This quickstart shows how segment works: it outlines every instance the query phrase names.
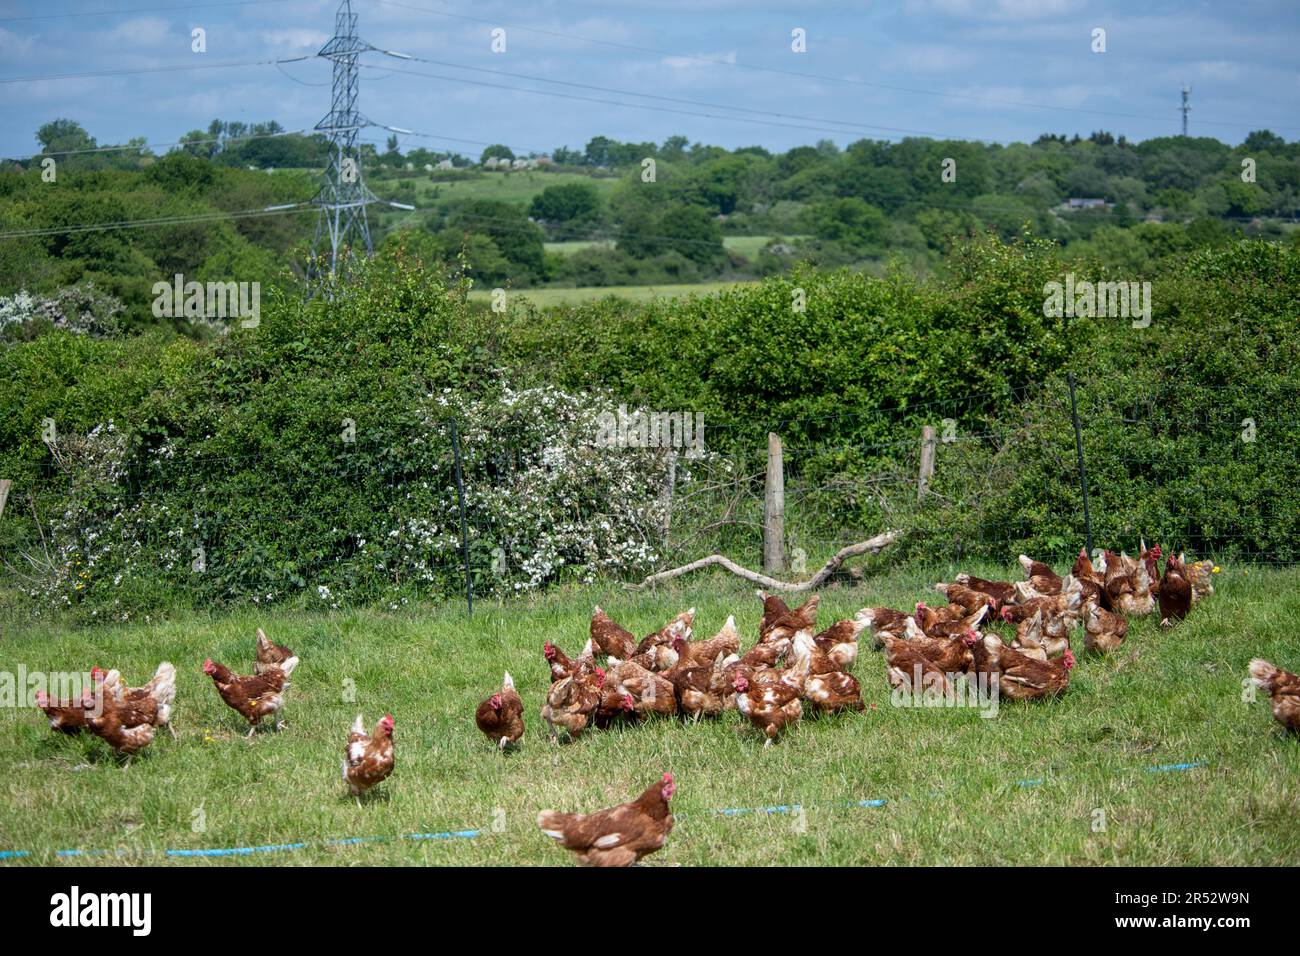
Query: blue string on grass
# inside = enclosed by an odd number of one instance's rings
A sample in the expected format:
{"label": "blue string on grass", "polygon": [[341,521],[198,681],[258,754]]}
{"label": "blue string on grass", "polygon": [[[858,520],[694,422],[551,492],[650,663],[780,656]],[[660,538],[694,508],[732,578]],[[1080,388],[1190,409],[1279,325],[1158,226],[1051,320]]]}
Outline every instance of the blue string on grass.
{"label": "blue string on grass", "polygon": [[[442,832],[403,834],[396,838],[385,836],[359,837],[241,847],[196,849],[167,849],[160,852],[166,856],[184,858],[237,856],[297,850],[317,846],[340,846],[389,841],[394,839],[409,840],[472,839],[481,835],[482,831],[474,828]],[[56,856],[69,857],[110,855],[119,851],[70,849],[56,851]],[[0,850],[0,860],[23,858],[31,856],[33,852],[22,850]]]}
{"label": "blue string on grass", "polygon": [[[346,846],[379,842],[388,842],[394,839],[409,840],[470,839],[478,838],[483,832],[474,828],[444,832],[403,834],[396,838],[385,836],[357,837],[231,848],[189,849],[170,849],[163,851],[167,856],[184,858],[236,856],[297,850],[315,846]],[[761,807],[717,809],[709,812],[724,816],[738,816],[752,813],[775,814],[798,813],[805,805],[800,804],[785,804]],[[1149,773],[1180,772],[1207,766],[1206,760],[1153,766],[1144,769]],[[891,802],[882,798],[845,801],[841,805],[854,808],[879,808]],[[106,855],[117,851],[69,849],[57,851],[56,856],[65,857]],[[19,850],[0,850],[0,860],[18,859],[32,856],[31,851]],[[1042,785],[1045,780],[1038,778],[1017,781],[1018,788]],[[675,814],[676,819],[683,819],[687,814]],[[903,797],[894,802],[906,802],[909,798]],[[930,797],[938,796],[937,792],[931,792]]]}
{"label": "blue string on grass", "polygon": [[[752,813],[764,813],[768,814],[798,812],[803,806],[816,806],[795,804],[750,808],[729,808],[710,811],[721,816],[736,816]],[[1160,765],[1144,768],[1148,773],[1185,771],[1208,765],[1206,761],[1197,761]],[[883,806],[891,802],[885,799],[866,799],[846,802],[837,805],[858,808],[875,808]],[[1017,780],[1016,786],[1022,788],[1040,786],[1046,782],[1043,778]],[[934,798],[941,794],[937,791],[932,791],[927,797]],[[907,802],[909,798],[904,797],[895,799],[895,802]],[[674,814],[679,820],[685,814]]]}

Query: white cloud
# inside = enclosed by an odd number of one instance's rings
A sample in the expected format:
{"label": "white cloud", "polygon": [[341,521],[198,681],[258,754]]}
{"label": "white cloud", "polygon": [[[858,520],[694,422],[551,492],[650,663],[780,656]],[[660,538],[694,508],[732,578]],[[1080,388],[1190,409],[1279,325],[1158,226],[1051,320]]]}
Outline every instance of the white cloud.
{"label": "white cloud", "polygon": [[1117,95],[1115,91],[1104,87],[1074,84],[1065,86],[1028,88],[1018,85],[971,85],[959,88],[953,92],[973,99],[963,100],[979,108],[991,110],[1005,110],[1008,103],[1031,103],[1057,107],[1081,108],[1092,98],[1111,98]]}
{"label": "white cloud", "polygon": [[885,69],[921,73],[937,73],[968,69],[976,64],[980,58],[973,48],[939,44],[897,45],[886,55],[881,64]]}
{"label": "white cloud", "polygon": [[1221,60],[1201,61],[1192,65],[1192,69],[1197,77],[1219,80],[1234,80],[1242,76],[1244,71],[1240,63]]}
{"label": "white cloud", "polygon": [[140,17],[122,23],[108,33],[107,38],[112,46],[157,47],[171,45],[178,52],[190,53],[190,30],[175,28],[165,20],[155,17]]}
{"label": "white cloud", "polygon": [[666,56],[661,58],[660,63],[672,69],[705,69],[724,64],[733,65],[737,62],[737,51],[733,49],[725,53],[705,53],[682,56]]}
{"label": "white cloud", "polygon": [[11,58],[23,57],[33,49],[36,45],[38,37],[34,36],[21,37],[0,27],[0,57]]}
{"label": "white cloud", "polygon": [[306,49],[314,51],[319,49],[329,39],[329,35],[318,30],[298,28],[264,31],[260,36],[263,42],[271,46],[285,48],[296,51]]}
{"label": "white cloud", "polygon": [[927,16],[933,14],[970,19],[1026,20],[1060,16],[1081,7],[1084,0],[996,0],[991,4],[986,0],[908,0],[904,10],[911,15]]}

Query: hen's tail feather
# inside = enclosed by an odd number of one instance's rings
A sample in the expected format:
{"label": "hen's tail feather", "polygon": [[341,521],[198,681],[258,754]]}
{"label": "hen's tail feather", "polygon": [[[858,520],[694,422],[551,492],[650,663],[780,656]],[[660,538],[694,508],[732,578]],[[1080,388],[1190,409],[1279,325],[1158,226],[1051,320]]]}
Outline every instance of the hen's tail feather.
{"label": "hen's tail feather", "polygon": [[1279,673],[1279,669],[1274,665],[1263,659],[1252,659],[1249,665],[1249,672],[1253,685],[1263,689],[1269,689]]}
{"label": "hen's tail feather", "polygon": [[539,813],[537,819],[537,824],[544,834],[558,841],[564,841],[564,828],[570,815],[551,810],[546,810]]}
{"label": "hen's tail feather", "polygon": [[163,661],[159,666],[152,681],[153,685],[151,694],[161,705],[170,706],[174,701],[176,690],[176,667],[169,662]]}

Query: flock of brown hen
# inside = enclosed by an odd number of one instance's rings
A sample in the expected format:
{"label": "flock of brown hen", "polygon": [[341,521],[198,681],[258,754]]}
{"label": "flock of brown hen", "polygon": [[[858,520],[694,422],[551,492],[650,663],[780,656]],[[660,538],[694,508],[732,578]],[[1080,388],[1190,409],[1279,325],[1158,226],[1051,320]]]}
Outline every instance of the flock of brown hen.
{"label": "flock of brown hen", "polygon": [[[733,616],[712,639],[693,640],[694,607],[640,640],[596,606],[585,646],[575,659],[547,640],[542,651],[552,679],[540,712],[552,742],[577,739],[588,727],[680,714],[694,722],[735,708],[771,744],[805,713],[864,709],[859,682],[850,672],[857,660],[859,636],[866,629],[885,658],[887,683],[897,692],[953,694],[960,679],[980,679],[1008,700],[1031,700],[1063,693],[1075,663],[1070,635],[1082,623],[1086,650],[1106,654],[1124,643],[1130,617],[1159,612],[1163,626],[1182,621],[1195,603],[1213,592],[1214,564],[1171,555],[1160,572],[1161,549],[1142,547],[1137,559],[1105,550],[1095,566],[1083,549],[1064,578],[1046,564],[1021,555],[1026,580],[1012,583],[959,574],[953,582],[934,585],[948,603],[934,607],[919,602],[912,613],[875,606],[817,632],[818,594],[793,610],[778,596],[758,591],[764,605],[756,643],[742,654]],[[128,758],[151,742],[156,728],[169,725],[175,697],[175,667],[164,661],[148,685],[126,688],[118,671],[91,671],[96,689],[69,703],[38,694],[37,703],[57,732],[92,732]],[[674,823],[668,804],[676,785],[666,773],[634,801],[592,814],[540,813],[538,826],[586,865],[627,866],[662,847]],[[258,631],[254,673],[244,677],[209,659],[203,665],[223,701],[248,721],[250,739],[262,718],[279,715],[298,657]],[[392,715],[385,715],[369,734],[359,714],[348,736],[341,773],[356,799],[392,774],[395,758]],[[477,706],[475,724],[499,749],[517,746],[525,732],[523,703],[508,671],[499,690]],[[1270,695],[1274,717],[1289,730],[1300,731],[1300,678],[1258,658],[1250,663],[1251,681]],[[988,624],[1012,625],[1016,632],[1008,645]]]}
{"label": "flock of brown hen", "polygon": [[[166,725],[175,737],[170,721],[176,693],[176,668],[164,661],[151,681],[139,688],[126,688],[118,671],[93,668],[91,674],[94,690],[87,689],[76,701],[55,701],[38,691],[36,703],[48,718],[52,730],[69,734],[91,732],[105,741],[117,753],[128,758],[152,742],[155,729]],[[224,703],[243,717],[250,724],[246,739],[251,739],[263,717],[276,717],[276,731],[285,726],[277,717],[284,704],[290,678],[300,660],[289,648],[273,643],[261,629],[257,629],[253,675],[242,675],[209,658],[202,665]],[[366,734],[362,718],[359,714],[348,736],[342,768],[343,779],[356,799],[390,775],[395,763],[392,715],[382,717],[372,734]]]}
{"label": "flock of brown hen", "polygon": [[[885,607],[866,608],[817,632],[818,595],[793,610],[779,597],[760,591],[763,607],[757,642],[742,654],[733,616],[710,640],[693,640],[694,608],[639,641],[596,606],[587,643],[575,659],[548,640],[542,649],[552,680],[540,713],[553,742],[580,737],[587,729],[659,715],[680,714],[693,722],[734,708],[761,732],[767,747],[809,708],[815,711],[863,710],[860,684],[852,674],[860,634],[868,628],[876,648],[884,652],[887,682],[895,690],[951,696],[958,680],[975,678],[1009,700],[1033,700],[1063,693],[1075,662],[1070,636],[1082,624],[1084,648],[1093,653],[1109,653],[1125,642],[1129,618],[1158,611],[1163,626],[1182,621],[1196,602],[1213,592],[1214,563],[1171,556],[1160,572],[1161,549],[1143,546],[1137,559],[1105,550],[1095,565],[1083,549],[1064,578],[1044,563],[1021,555],[1025,581],[991,581],[964,574],[934,587],[948,603],[934,608],[919,602],[911,614]],[[632,802],[592,814],[541,813],[537,822],[542,831],[590,865],[628,865],[662,847],[673,822],[667,805],[674,786],[667,774]],[[508,674],[501,690],[479,706],[476,718],[479,728],[500,748],[517,744],[524,734],[523,705]],[[1260,660],[1251,664],[1252,679],[1273,694],[1275,716],[1292,729],[1300,729],[1300,680]],[[1014,625],[1015,633],[1009,644],[987,625]]]}

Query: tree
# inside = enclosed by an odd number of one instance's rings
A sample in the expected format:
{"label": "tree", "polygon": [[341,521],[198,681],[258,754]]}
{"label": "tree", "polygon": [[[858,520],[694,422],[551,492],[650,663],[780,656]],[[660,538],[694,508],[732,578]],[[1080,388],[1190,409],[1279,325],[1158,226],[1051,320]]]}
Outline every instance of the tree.
{"label": "tree", "polygon": [[183,134],[179,140],[180,148],[190,155],[205,159],[209,159],[215,156],[220,148],[219,142],[210,133],[195,129]]}
{"label": "tree", "polygon": [[484,149],[481,155],[480,163],[484,163],[491,158],[513,160],[515,159],[515,155],[509,147],[502,144],[493,144]]}
{"label": "tree", "polygon": [[57,119],[41,126],[37,132],[36,137],[44,153],[52,153],[95,148],[97,144],[94,138],[90,136],[79,123],[69,119]]}
{"label": "tree", "polygon": [[817,204],[810,212],[810,225],[817,238],[834,242],[856,255],[863,256],[882,252],[888,223],[881,210],[856,197],[847,197]]}
{"label": "tree", "polygon": [[1286,144],[1284,139],[1268,130],[1258,130],[1250,133],[1243,142],[1244,149],[1249,153],[1273,150],[1282,150]]}
{"label": "tree", "polygon": [[699,264],[709,263],[717,259],[723,252],[722,234],[719,225],[708,211],[697,206],[673,205],[665,212],[658,223],[658,229],[669,249]]}
{"label": "tree", "polygon": [[590,140],[585,149],[585,159],[587,164],[592,166],[605,167],[613,165],[612,160],[612,151],[617,145],[614,141],[604,136],[596,136]]}
{"label": "tree", "polygon": [[540,228],[528,219],[527,214],[522,206],[495,200],[473,200],[465,203],[453,211],[450,217],[450,227],[459,234],[476,234],[490,238],[503,256],[511,263],[513,274],[529,280],[540,280],[544,275],[544,236]]}
{"label": "tree", "polygon": [[593,220],[599,208],[600,201],[598,192],[594,185],[582,181],[548,186],[532,200],[529,212],[534,219],[549,222],[568,223]]}
{"label": "tree", "polygon": [[674,135],[666,139],[658,152],[659,157],[670,162],[679,162],[686,160],[686,150],[689,144],[689,139],[681,135]]}
{"label": "tree", "polygon": [[1230,180],[1220,184],[1222,191],[1221,208],[1224,215],[1235,217],[1251,217],[1260,212],[1264,206],[1261,191],[1257,185],[1244,183],[1238,180]]}
{"label": "tree", "polygon": [[215,168],[209,160],[195,155],[183,148],[169,152],[146,170],[145,175],[147,180],[163,186],[170,192],[202,192],[212,185],[215,178]]}
{"label": "tree", "polygon": [[702,207],[673,202],[662,212],[651,206],[641,206],[633,209],[623,220],[617,248],[637,259],[651,258],[673,251],[697,263],[705,264],[715,261],[723,252],[721,229],[711,214]]}
{"label": "tree", "polygon": [[386,162],[394,166],[399,166],[403,163],[403,158],[399,148],[399,141],[397,135],[390,135],[386,141],[386,148],[383,157]]}

